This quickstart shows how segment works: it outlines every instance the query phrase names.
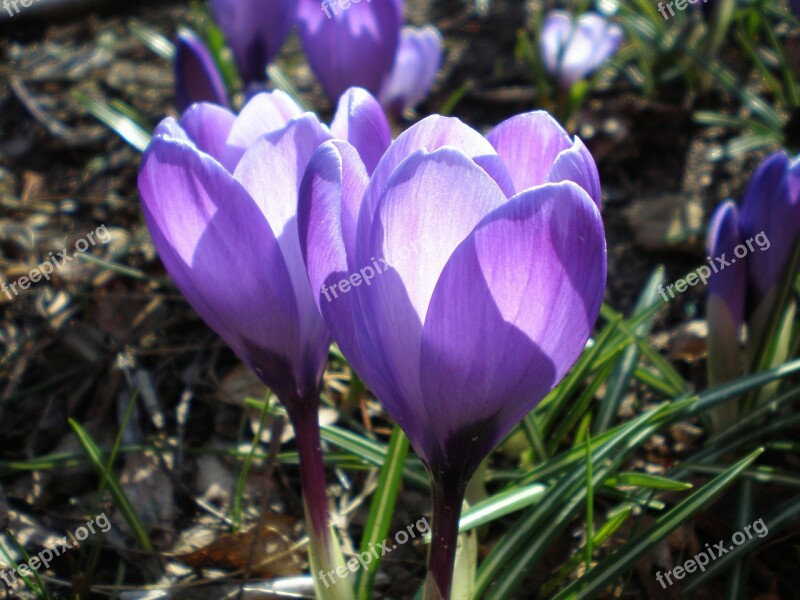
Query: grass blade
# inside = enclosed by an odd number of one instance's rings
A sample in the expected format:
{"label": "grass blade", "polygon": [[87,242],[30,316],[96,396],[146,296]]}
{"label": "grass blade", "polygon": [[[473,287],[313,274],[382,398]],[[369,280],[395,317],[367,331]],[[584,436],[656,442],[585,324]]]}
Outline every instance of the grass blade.
{"label": "grass blade", "polygon": [[[386,459],[379,475],[378,485],[370,506],[370,511],[361,541],[360,552],[369,554],[376,545],[387,538],[391,524],[397,497],[409,448],[409,443],[408,439],[399,427],[395,425],[387,448]],[[357,572],[355,588],[356,598],[360,600],[369,600],[372,596],[372,588],[381,558],[379,557]]]}
{"label": "grass blade", "polygon": [[763,453],[763,449],[759,448],[741,460],[696,492],[659,518],[652,527],[638,535],[608,557],[585,575],[568,586],[555,596],[554,600],[575,600],[596,598],[607,585],[634,565],[637,561],[693,515],[704,508],[724,491]]}
{"label": "grass blade", "polygon": [[141,549],[147,552],[153,552],[153,546],[146,529],[135,510],[113,471],[104,464],[102,453],[96,444],[82,426],[73,419],[68,419],[69,424],[75,433],[78,440],[101,481],[105,481],[118,509],[122,513]]}

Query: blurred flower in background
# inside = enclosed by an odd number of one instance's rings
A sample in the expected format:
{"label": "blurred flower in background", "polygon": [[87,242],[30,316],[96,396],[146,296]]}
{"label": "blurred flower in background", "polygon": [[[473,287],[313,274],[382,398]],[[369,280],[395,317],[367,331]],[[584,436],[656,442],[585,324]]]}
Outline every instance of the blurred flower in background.
{"label": "blurred flower in background", "polygon": [[402,28],[403,1],[399,0],[353,3],[346,9],[321,11],[319,0],[300,0],[298,22],[300,38],[309,63],[325,93],[333,101],[348,87],[361,87],[380,98],[382,105],[391,112],[398,114],[413,107],[426,95],[432,85],[441,62],[443,41],[440,33],[431,24],[420,29],[410,27]]}
{"label": "blurred flower in background", "polygon": [[621,27],[610,23],[603,17],[595,13],[585,13],[576,20],[569,14],[561,11],[552,11],[544,20],[541,35],[541,50],[545,66],[549,73],[557,79],[562,89],[568,89],[578,81],[584,78],[603,63],[617,51],[623,39],[623,33]]}
{"label": "blurred flower in background", "polygon": [[211,0],[210,7],[215,20],[224,34],[227,42],[232,50],[237,69],[246,85],[254,81],[262,81],[266,79],[266,68],[278,53],[296,20],[298,0]]}
{"label": "blurred flower in background", "polygon": [[[793,300],[784,309],[776,305],[779,287],[800,234],[800,159],[793,160],[782,150],[766,158],[754,173],[738,210],[734,202],[729,200],[719,206],[712,217],[707,243],[710,256],[720,267],[709,277],[707,303],[708,339],[708,374],[710,384],[717,385],[735,379],[752,370],[750,364],[763,348],[765,336],[775,336],[769,368],[786,360],[788,350],[786,346],[791,329],[779,325],[777,331],[770,331],[770,322],[778,311],[785,311],[784,322],[791,322],[797,309]],[[738,415],[738,408],[730,403],[712,410],[711,417],[716,431],[730,424]],[[740,343],[743,323],[747,325],[746,345],[743,350]]]}
{"label": "blurred flower in background", "polygon": [[383,86],[379,95],[380,102],[388,112],[399,115],[414,108],[425,96],[432,86],[441,63],[443,50],[443,38],[435,27],[429,25],[422,28],[404,27],[401,32],[399,46],[391,73],[388,80]]}
{"label": "blurred flower in background", "polygon": [[336,99],[349,87],[361,87],[377,95],[392,69],[399,42],[399,35],[402,24],[400,0],[384,0],[377,2],[353,4],[346,10],[341,10],[329,17],[322,11],[318,0],[300,0],[298,22],[300,39],[310,66],[327,96],[331,99]]}
{"label": "blurred flower in background", "polygon": [[224,106],[229,106],[227,90],[223,79],[218,69],[212,54],[200,37],[190,30],[181,30],[178,34],[175,45],[174,70],[177,109],[181,112],[185,111],[190,105],[196,102],[208,102]]}

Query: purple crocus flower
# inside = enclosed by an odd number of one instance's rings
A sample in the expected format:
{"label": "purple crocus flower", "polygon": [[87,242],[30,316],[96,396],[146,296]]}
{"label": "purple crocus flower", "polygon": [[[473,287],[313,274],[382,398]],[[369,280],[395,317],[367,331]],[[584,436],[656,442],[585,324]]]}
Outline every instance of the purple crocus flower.
{"label": "purple crocus flower", "polygon": [[449,595],[459,515],[465,487],[481,460],[561,379],[583,350],[599,311],[606,279],[606,243],[599,210],[600,188],[595,162],[579,138],[573,139],[545,112],[531,112],[506,120],[485,137],[456,119],[433,115],[412,126],[394,141],[370,176],[356,150],[344,141],[325,142],[312,157],[301,187],[298,218],[302,248],[318,307],[343,353],[402,428],[431,473],[434,494],[433,537],[429,568],[443,598]]}
{"label": "purple crocus flower", "polygon": [[567,89],[593,71],[617,51],[623,39],[623,34],[621,28],[609,22],[598,14],[590,12],[584,13],[576,21],[567,13],[553,10],[546,18],[543,24],[541,34],[541,51],[546,69],[558,80],[561,87]]}
{"label": "purple crocus flower", "polygon": [[[744,261],[737,261],[735,261],[716,273],[711,273],[708,282],[708,295],[715,298],[716,313],[724,311],[724,321],[731,330],[733,340],[737,339],[739,330],[744,320],[746,291],[746,266]],[[733,257],[735,249],[743,241],[739,223],[739,216],[735,203],[729,200],[719,206],[713,215],[708,236],[708,245],[709,257]],[[715,261],[713,267],[718,268]]]}
{"label": "purple crocus flower", "polygon": [[211,0],[210,6],[215,20],[223,32],[228,44],[232,49],[237,68],[245,83],[266,80],[266,66],[275,58],[289,33],[296,19],[298,0]]}
{"label": "purple crocus flower", "polygon": [[205,44],[195,33],[188,30],[181,30],[178,35],[175,47],[174,70],[176,93],[176,103],[179,110],[184,111],[192,104],[196,102],[208,102],[225,106],[229,104],[227,92],[224,82],[211,53]]}
{"label": "purple crocus flower", "polygon": [[779,151],[766,158],[759,166],[752,178],[741,204],[740,223],[743,239],[750,239],[759,234],[766,237],[771,247],[769,252],[754,252],[747,256],[748,278],[758,297],[763,298],[779,283],[795,242],[800,234],[800,158],[792,161],[784,151]]}
{"label": "purple crocus flower", "polygon": [[423,99],[433,84],[442,59],[443,41],[441,34],[435,27],[427,26],[422,28],[404,27],[401,32],[399,46],[391,73],[379,96],[381,104],[388,110],[397,115],[413,108]]}
{"label": "purple crocus flower", "polygon": [[337,98],[349,87],[363,87],[376,96],[387,79],[395,60],[402,23],[402,0],[362,0],[344,7],[338,0],[327,0],[320,5],[319,0],[299,0],[298,22],[300,38],[310,65],[328,98]]}
{"label": "purple crocus flower", "polygon": [[[221,106],[203,103],[195,104],[176,121],[170,117],[160,123],[143,157],[138,181],[145,219],[162,262],[189,304],[284,403],[295,430],[314,563],[329,569],[336,564],[330,530],[319,437],[318,398],[330,340],[307,277],[298,236],[297,213],[299,184],[310,158],[321,143],[333,135],[312,113],[304,113],[285,93],[277,91],[254,96],[237,116]],[[363,152],[363,160],[374,162],[390,142],[388,125],[377,101],[362,90],[351,90],[340,102],[333,129]]]}

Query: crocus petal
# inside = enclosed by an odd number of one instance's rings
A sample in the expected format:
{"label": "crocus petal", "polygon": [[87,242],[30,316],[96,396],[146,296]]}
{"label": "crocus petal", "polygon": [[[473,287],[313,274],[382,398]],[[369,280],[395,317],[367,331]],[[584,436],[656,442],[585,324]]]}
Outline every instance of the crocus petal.
{"label": "crocus petal", "polygon": [[548,176],[558,155],[572,146],[570,137],[557,121],[544,111],[534,111],[513,117],[501,123],[490,132],[487,138],[502,159],[513,180],[514,186],[518,192],[548,182]]}
{"label": "crocus petal", "polygon": [[741,205],[739,221],[743,240],[766,236],[768,246],[759,251],[752,252],[747,255],[748,274],[760,297],[764,296],[780,281],[794,243],[800,233],[800,217],[798,199],[790,197],[789,157],[782,150],[773,154],[763,161],[753,176]]}
{"label": "crocus petal", "polygon": [[506,201],[506,197],[494,181],[467,156],[457,149],[443,148],[430,153],[423,151],[413,154],[400,165],[384,190],[373,225],[367,252],[358,257],[364,262],[373,256],[385,258],[399,276],[420,322],[424,319],[433,289],[443,268],[452,252],[486,214]]}
{"label": "crocus petal", "polygon": [[359,332],[363,329],[356,296],[351,290],[342,291],[339,284],[347,280],[368,284],[377,274],[372,265],[354,266],[353,252],[355,223],[359,203],[368,182],[367,172],[355,148],[340,139],[323,143],[312,156],[301,185],[298,212],[298,226],[301,245],[311,287],[318,308],[340,348],[346,354],[351,365],[362,376],[370,370],[370,363],[365,360],[359,340]]}
{"label": "crocus petal", "polygon": [[401,32],[399,46],[391,74],[380,94],[381,104],[398,115],[415,107],[425,96],[434,82],[442,59],[443,39],[436,27],[427,26],[423,28],[404,27]]}
{"label": "crocus petal", "polygon": [[345,140],[355,147],[370,174],[373,172],[378,162],[391,143],[391,131],[386,116],[377,100],[368,92],[362,88],[350,88],[340,98],[335,116],[331,126],[331,131],[334,137]]}
{"label": "crocus petal", "polygon": [[224,153],[230,131],[236,119],[235,115],[226,108],[217,105],[205,103],[199,103],[190,107],[181,117],[179,123],[182,128],[200,150],[221,162]]}
{"label": "crocus petal", "polygon": [[300,0],[298,20],[300,38],[310,65],[327,96],[336,100],[348,87],[362,87],[374,94],[378,93],[391,70],[397,49],[401,24],[396,0],[353,3],[346,9],[340,7],[336,1],[330,0],[322,3],[317,0]]}
{"label": "crocus petal", "polygon": [[234,177],[248,192],[262,212],[277,239],[292,281],[292,287],[298,307],[301,325],[300,338],[309,344],[308,352],[317,355],[308,357],[320,374],[327,354],[327,344],[319,342],[327,338],[327,332],[317,309],[302,257],[297,225],[298,194],[303,174],[315,150],[330,137],[313,114],[309,113],[290,122],[285,128],[262,136],[247,150],[237,166]]}
{"label": "crocus petal", "polygon": [[557,158],[547,178],[548,182],[573,181],[582,187],[600,208],[602,198],[599,175],[597,167],[593,157],[582,141],[576,136],[571,148],[560,153]]}
{"label": "crocus petal", "polygon": [[370,243],[357,245],[357,264],[374,264],[381,270],[368,287],[360,286],[355,291],[362,312],[367,335],[372,340],[369,357],[375,372],[383,375],[380,379],[370,379],[371,372],[361,375],[373,390],[383,390],[381,400],[401,425],[407,425],[411,414],[419,414],[420,406],[408,407],[419,402],[419,353],[422,322],[436,282],[451,253],[483,217],[507,200],[497,184],[463,152],[453,148],[442,148],[432,153],[418,151],[401,164],[385,188],[373,225]]}
{"label": "crocus petal", "polygon": [[[432,115],[415,124],[404,132],[394,141],[381,159],[372,176],[364,200],[359,217],[359,231],[369,231],[381,193],[399,164],[413,153],[421,149],[431,152],[446,146],[451,146],[462,151],[489,174],[501,188],[508,198],[514,194],[514,186],[508,171],[492,145],[480,134],[456,118]],[[361,239],[361,233],[357,236]]]}
{"label": "crocus petal", "polygon": [[[162,261],[179,289],[198,313],[265,382],[284,398],[297,396],[298,390],[287,388],[287,377],[300,355],[297,307],[292,295],[285,292],[292,285],[278,243],[261,211],[244,188],[212,158],[180,140],[162,136],[154,138],[143,157],[138,181],[145,218]],[[294,374],[297,381],[306,382],[306,374]]]}
{"label": "crocus petal", "polygon": [[232,50],[238,71],[246,83],[259,80],[264,80],[266,67],[276,56],[289,33],[296,17],[298,0],[227,0],[211,0],[210,5],[215,20],[223,32],[228,43]]}
{"label": "crocus petal", "polygon": [[[719,206],[712,217],[708,235],[708,247],[709,255],[713,260],[717,257],[730,263],[719,272],[711,273],[708,282],[708,294],[719,296],[729,313],[730,321],[737,332],[742,323],[744,318],[746,291],[746,262],[742,260],[737,261],[734,255],[734,248],[742,242],[742,238],[739,225],[739,215],[735,204],[729,200]],[[716,261],[713,269],[717,268]]]}
{"label": "crocus petal", "polygon": [[467,475],[507,432],[545,396],[566,373],[583,349],[598,315],[606,279],[606,251],[604,231],[598,209],[583,189],[571,182],[545,185],[522,193],[490,213],[455,251],[438,280],[425,320],[419,369],[430,435],[426,437],[423,454],[436,465],[440,460],[463,461]]}
{"label": "crocus petal", "polygon": [[614,54],[623,40],[622,30],[596,13],[584,13],[575,23],[568,14],[555,10],[544,20],[541,46],[544,63],[548,71],[558,79],[562,87],[571,87],[574,83],[583,78]]}
{"label": "crocus petal", "polygon": [[556,73],[566,45],[570,37],[573,26],[570,16],[566,13],[558,11],[552,11],[545,19],[542,26],[541,43],[542,56],[546,69],[552,74]]}
{"label": "crocus petal", "polygon": [[618,26],[609,24],[603,17],[593,13],[586,13],[579,18],[575,29],[564,54],[560,67],[560,77],[570,85],[583,78],[615,53],[622,41],[623,37],[622,31]]}
{"label": "crocus petal", "polygon": [[179,140],[191,146],[195,146],[195,142],[189,136],[180,124],[172,117],[167,117],[160,122],[156,127],[152,135],[152,139],[160,138],[161,137]]}
{"label": "crocus petal", "polygon": [[175,47],[174,68],[176,91],[176,103],[179,110],[183,111],[192,104],[196,102],[210,102],[224,106],[228,106],[227,90],[212,55],[202,40],[191,31],[184,30],[179,33]]}
{"label": "crocus petal", "polygon": [[302,109],[283,91],[277,90],[269,93],[257,94],[244,106],[231,128],[227,141],[222,163],[232,172],[246,150],[262,135],[281,129],[286,126],[289,121],[302,115]]}

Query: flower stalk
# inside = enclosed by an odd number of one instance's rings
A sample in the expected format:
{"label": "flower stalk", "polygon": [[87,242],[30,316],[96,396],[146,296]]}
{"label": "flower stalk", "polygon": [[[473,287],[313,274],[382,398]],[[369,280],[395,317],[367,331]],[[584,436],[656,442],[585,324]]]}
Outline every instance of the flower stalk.
{"label": "flower stalk", "polygon": [[351,582],[347,579],[332,579],[333,584],[329,584],[322,576],[345,564],[342,552],[333,530],[328,504],[322,455],[318,410],[318,401],[293,402],[287,411],[295,431],[295,437],[299,458],[299,465],[307,533],[309,538],[309,557],[310,569],[317,597],[323,600],[354,600]]}
{"label": "flower stalk", "polygon": [[458,529],[467,483],[463,481],[449,482],[434,478],[432,490],[432,537],[428,560],[428,574],[425,585],[423,600],[449,600],[451,591],[458,537]]}

